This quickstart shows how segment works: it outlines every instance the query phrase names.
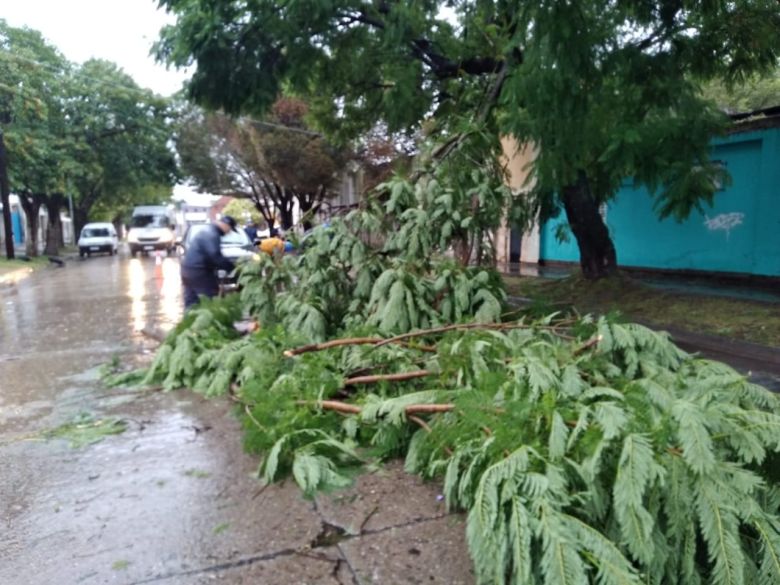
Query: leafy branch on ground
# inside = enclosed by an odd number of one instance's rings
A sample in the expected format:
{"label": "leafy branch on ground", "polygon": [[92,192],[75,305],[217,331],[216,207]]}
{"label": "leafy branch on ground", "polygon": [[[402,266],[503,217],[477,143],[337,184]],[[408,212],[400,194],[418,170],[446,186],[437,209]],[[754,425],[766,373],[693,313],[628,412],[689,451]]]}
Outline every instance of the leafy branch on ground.
{"label": "leafy branch on ground", "polygon": [[[780,581],[780,493],[776,488],[780,457],[780,407],[777,397],[722,364],[701,360],[682,352],[666,336],[641,326],[605,318],[519,315],[507,322],[501,280],[494,271],[448,258],[446,251],[473,250],[484,226],[461,222],[462,232],[437,217],[452,217],[458,207],[438,213],[453,187],[428,174],[411,183],[397,178],[359,209],[298,241],[299,256],[259,255],[241,269],[242,294],[199,303],[163,342],[142,381],[168,389],[188,388],[203,395],[230,397],[243,424],[245,449],[262,456],[259,473],[268,482],[292,475],[305,494],[348,486],[354,473],[391,458],[404,457],[407,471],[442,481],[449,509],[467,511],[467,539],[479,582],[509,584],[772,584]],[[233,324],[247,316],[262,324],[258,331],[241,336]]]}

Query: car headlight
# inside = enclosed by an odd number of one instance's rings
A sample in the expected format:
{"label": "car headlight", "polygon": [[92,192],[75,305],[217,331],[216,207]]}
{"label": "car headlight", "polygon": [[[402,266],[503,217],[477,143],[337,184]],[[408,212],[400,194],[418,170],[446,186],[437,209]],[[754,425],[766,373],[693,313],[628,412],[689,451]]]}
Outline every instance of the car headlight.
{"label": "car headlight", "polygon": [[132,230],[130,230],[128,234],[128,242],[131,243],[138,243],[138,236],[136,231]]}
{"label": "car headlight", "polygon": [[173,240],[173,235],[171,232],[165,231],[160,234],[158,241],[162,243],[171,243]]}

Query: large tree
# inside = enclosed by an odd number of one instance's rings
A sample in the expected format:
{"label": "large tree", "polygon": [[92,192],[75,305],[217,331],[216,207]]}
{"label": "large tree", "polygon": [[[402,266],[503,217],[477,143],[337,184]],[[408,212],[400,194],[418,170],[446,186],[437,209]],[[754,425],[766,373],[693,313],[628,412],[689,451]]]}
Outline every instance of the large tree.
{"label": "large tree", "polygon": [[160,199],[161,194],[169,194],[178,174],[174,155],[169,145],[174,130],[175,114],[168,100],[138,86],[132,78],[111,62],[90,59],[74,71],[66,104],[66,114],[72,126],[75,140],[73,155],[77,163],[68,179],[75,191],[74,211],[76,227],[80,228],[96,213],[114,222],[135,204],[153,202]]}
{"label": "large tree", "polygon": [[[72,136],[64,108],[70,65],[57,49],[46,42],[39,32],[25,28],[14,28],[0,21],[0,34],[4,49],[0,63],[4,85],[0,89],[0,101],[7,113],[5,132],[8,154],[10,188],[18,195],[27,219],[26,249],[27,255],[38,255],[39,213],[41,206],[49,207],[52,201],[64,200],[66,170],[72,166]],[[49,209],[50,225],[59,225],[59,213]],[[59,234],[54,232],[53,236],[59,246]]]}
{"label": "large tree", "polygon": [[183,116],[177,140],[177,146],[183,170],[203,191],[249,198],[271,228],[278,219],[285,230],[293,226],[293,210],[296,205],[301,213],[304,224],[308,224],[323,202],[333,194],[332,187],[343,162],[338,150],[332,146],[319,134],[308,129],[305,120],[308,109],[305,103],[297,99],[285,97],[276,100],[268,114],[260,121],[248,118],[234,119],[222,114],[205,112],[197,108],[191,109]]}
{"label": "large tree", "polygon": [[[249,4],[241,0],[160,0],[179,20],[162,31],[158,56],[176,65],[195,65],[188,95],[201,104],[233,113],[265,111],[284,87],[309,96],[323,128],[341,136],[353,136],[383,119],[391,131],[418,126],[425,118],[435,119],[445,155],[466,141],[451,136],[508,133],[537,145],[539,154],[532,168],[537,201],[563,205],[581,252],[581,265],[586,276],[597,277],[612,273],[617,265],[615,249],[597,208],[614,195],[622,181],[631,176],[654,192],[660,215],[682,218],[712,197],[718,169],[709,163],[707,144],[726,120],[697,90],[701,81],[719,76],[730,83],[775,66],[780,42],[780,5],[774,0],[693,1],[599,0],[551,0],[520,4],[510,0],[483,0],[408,2],[389,0],[258,0]],[[483,157],[495,154],[495,142],[485,145]]]}
{"label": "large tree", "polygon": [[175,157],[168,145],[171,135],[172,114],[167,101],[138,86],[114,64],[93,59],[80,66],[73,66],[35,30],[10,27],[0,20],[0,107],[4,118],[3,131],[8,157],[0,147],[0,163],[7,158],[9,186],[19,197],[27,218],[27,253],[37,255],[39,211],[43,205],[47,209],[46,254],[56,254],[63,242],[60,214],[66,205],[68,192],[75,195],[74,229],[83,226],[94,210],[107,219],[115,219],[135,202],[160,198],[160,193],[170,189],[176,177]]}

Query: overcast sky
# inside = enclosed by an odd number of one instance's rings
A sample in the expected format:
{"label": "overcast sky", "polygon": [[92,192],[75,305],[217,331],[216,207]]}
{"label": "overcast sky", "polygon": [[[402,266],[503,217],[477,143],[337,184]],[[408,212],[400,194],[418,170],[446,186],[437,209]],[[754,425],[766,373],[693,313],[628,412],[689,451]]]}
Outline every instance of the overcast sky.
{"label": "overcast sky", "polygon": [[139,84],[163,95],[170,95],[179,89],[186,76],[183,72],[168,69],[156,63],[149,53],[161,27],[173,21],[172,17],[157,8],[157,0],[0,0],[0,17],[15,27],[26,26],[39,31],[70,60],[79,63],[93,57],[114,61]]}

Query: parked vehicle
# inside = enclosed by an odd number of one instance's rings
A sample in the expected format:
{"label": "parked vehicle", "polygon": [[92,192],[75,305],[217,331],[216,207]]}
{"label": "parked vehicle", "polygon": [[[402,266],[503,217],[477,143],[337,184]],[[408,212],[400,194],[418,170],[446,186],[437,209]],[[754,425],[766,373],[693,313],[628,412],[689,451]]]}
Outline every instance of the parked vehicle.
{"label": "parked vehicle", "polygon": [[176,244],[175,231],[175,223],[173,213],[165,206],[138,206],[133,210],[128,237],[131,255],[135,256],[139,253],[146,253],[159,250],[164,250],[171,254],[175,251]]}
{"label": "parked vehicle", "polygon": [[94,253],[107,253],[112,256],[117,253],[118,239],[114,225],[110,223],[88,223],[82,228],[78,241],[79,253],[80,257],[89,256]]}

